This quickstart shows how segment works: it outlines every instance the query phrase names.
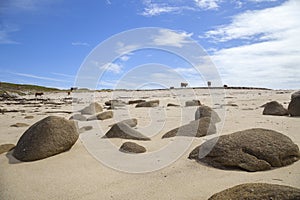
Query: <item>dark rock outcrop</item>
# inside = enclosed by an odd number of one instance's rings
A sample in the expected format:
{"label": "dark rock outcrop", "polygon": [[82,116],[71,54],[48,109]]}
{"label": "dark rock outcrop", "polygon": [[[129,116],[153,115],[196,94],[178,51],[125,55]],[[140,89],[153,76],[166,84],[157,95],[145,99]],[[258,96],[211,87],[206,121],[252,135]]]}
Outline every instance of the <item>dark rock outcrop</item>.
{"label": "dark rock outcrop", "polygon": [[190,122],[190,123],[177,128],[173,129],[162,136],[162,138],[167,138],[177,136],[183,136],[198,137],[202,137],[208,135],[215,134],[216,132],[216,127],[214,123],[210,121],[212,120],[211,119],[207,117]]}
{"label": "dark rock outcrop", "polygon": [[274,167],[280,167],[285,166],[297,161],[300,157],[299,149],[297,145],[293,143],[290,138],[278,132],[272,130],[257,128],[251,129],[236,132],[228,135],[223,135],[218,138],[214,138],[209,140],[197,147],[190,153],[189,158],[199,161],[220,169],[240,169],[253,172],[258,171],[268,170]]}
{"label": "dark rock outcrop", "polygon": [[221,121],[221,120],[217,113],[211,108],[207,106],[206,106],[203,105],[198,107],[195,113],[195,120],[200,119],[206,117],[207,117],[211,118],[212,122],[216,123]]}
{"label": "dark rock outcrop", "polygon": [[14,150],[13,155],[15,158],[21,161],[32,161],[46,158],[66,151],[70,149],[78,139],[77,125],[73,122],[75,121],[67,120],[61,117],[49,116],[39,121],[27,129],[21,137],[18,142]]}
{"label": "dark rock outcrop", "polygon": [[145,136],[139,132],[132,128],[128,125],[125,123],[116,123],[118,124],[113,125],[109,131],[105,134],[104,138],[120,138],[125,139],[142,140],[149,140],[151,139]]}
{"label": "dark rock outcrop", "polygon": [[274,115],[281,116],[288,115],[288,113],[287,109],[284,108],[283,105],[282,105],[276,101],[272,101],[267,103],[264,105],[263,115]]}
{"label": "dark rock outcrop", "polygon": [[122,152],[127,153],[142,153],[146,152],[146,151],[145,147],[142,146],[132,142],[126,142],[122,144],[119,150]]}
{"label": "dark rock outcrop", "polygon": [[242,200],[299,200],[300,198],[300,189],[288,186],[274,184],[260,183],[248,183],[244,184],[241,184],[228,189],[227,189],[215,194],[208,199],[211,200],[228,200],[232,199],[233,200],[237,199]]}
{"label": "dark rock outcrop", "polygon": [[300,98],[299,96],[295,96],[297,97],[292,98],[288,106],[288,113],[291,114],[289,115],[293,117],[296,116],[300,116]]}

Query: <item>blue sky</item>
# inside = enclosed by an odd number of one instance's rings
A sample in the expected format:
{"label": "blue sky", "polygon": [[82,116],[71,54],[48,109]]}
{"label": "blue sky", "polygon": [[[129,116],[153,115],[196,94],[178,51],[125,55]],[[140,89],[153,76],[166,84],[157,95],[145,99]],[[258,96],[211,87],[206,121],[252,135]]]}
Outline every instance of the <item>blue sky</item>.
{"label": "blue sky", "polygon": [[[165,34],[165,41],[172,45],[176,45],[188,38],[195,40],[209,55],[212,62],[217,69],[224,84],[235,86],[250,86],[265,87],[277,89],[299,89],[300,71],[300,1],[296,0],[166,0],[92,0],[88,1],[76,0],[4,0],[0,4],[0,80],[10,82],[42,85],[63,88],[68,88],[74,85],[82,64],[91,51],[97,47],[100,43],[114,35],[132,29],[146,27],[159,27],[176,31],[176,35]],[[122,55],[107,66],[105,73],[98,81],[97,88],[148,88],[141,80],[159,84],[163,82],[163,87],[178,86],[178,80],[170,75],[170,68],[191,86],[203,86],[207,80],[200,75],[191,65],[184,60],[169,53],[151,49],[143,49]],[[136,83],[131,86],[125,82]],[[137,68],[142,65],[142,70]]]}

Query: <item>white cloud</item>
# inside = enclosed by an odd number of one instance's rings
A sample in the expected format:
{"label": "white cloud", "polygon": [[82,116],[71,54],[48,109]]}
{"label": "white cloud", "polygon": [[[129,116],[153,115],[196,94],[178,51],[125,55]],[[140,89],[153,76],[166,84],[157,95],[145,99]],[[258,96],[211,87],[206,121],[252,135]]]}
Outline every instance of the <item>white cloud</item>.
{"label": "white cloud", "polygon": [[130,57],[126,55],[125,55],[121,57],[120,58],[121,61],[126,61],[130,59]]}
{"label": "white cloud", "polygon": [[89,46],[89,44],[85,42],[72,42],[71,45],[76,46]]}
{"label": "white cloud", "polygon": [[233,17],[232,21],[230,24],[219,27],[217,29],[207,32],[206,36],[220,42],[225,42],[240,39],[248,40],[248,44],[238,46],[229,48],[225,48],[215,52],[212,57],[213,60],[222,73],[222,77],[227,84],[269,87],[272,88],[295,88],[299,87],[300,73],[299,62],[300,64],[300,42],[299,38],[300,32],[300,2],[296,0],[291,0],[279,6],[255,11],[250,11]]}
{"label": "white cloud", "polygon": [[10,33],[18,31],[18,28],[10,26],[4,25],[6,26],[2,25],[2,27],[0,24],[0,44],[19,44],[19,43],[11,39],[9,35]]}
{"label": "white cloud", "polygon": [[116,48],[115,52],[119,54],[120,55],[127,54],[131,54],[131,51],[133,51],[139,48],[142,45],[136,44],[126,44],[122,42],[118,42]]}
{"label": "white cloud", "polygon": [[218,2],[219,3],[222,1],[220,0],[194,0],[197,6],[201,8],[206,10],[215,9],[219,8]]}
{"label": "white cloud", "polygon": [[99,67],[101,68],[99,69],[104,70],[108,72],[111,72],[117,74],[121,73],[122,72],[122,68],[123,66],[119,64],[112,63],[108,63]]}
{"label": "white cloud", "polygon": [[164,29],[160,30],[158,35],[156,35],[153,39],[154,44],[164,46],[170,46],[181,47],[185,44],[191,42],[187,39],[190,38],[193,34],[194,33],[189,33],[183,32],[179,33],[177,32]]}
{"label": "white cloud", "polygon": [[178,12],[183,9],[179,7],[164,6],[157,4],[151,4],[143,10],[145,11],[141,13],[141,15],[146,16],[155,16],[165,13],[171,13]]}

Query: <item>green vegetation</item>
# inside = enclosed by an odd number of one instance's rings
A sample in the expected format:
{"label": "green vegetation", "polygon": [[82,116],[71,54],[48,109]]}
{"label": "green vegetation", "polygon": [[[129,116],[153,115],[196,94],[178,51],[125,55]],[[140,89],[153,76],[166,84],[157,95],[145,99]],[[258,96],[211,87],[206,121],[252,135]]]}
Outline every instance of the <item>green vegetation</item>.
{"label": "green vegetation", "polygon": [[52,88],[40,86],[35,85],[23,84],[17,84],[4,82],[0,82],[0,94],[2,94],[8,92],[16,93],[20,95],[24,95],[25,93],[23,92],[30,92],[28,93],[40,91],[47,92],[53,92],[58,91],[56,92],[62,91],[56,88]]}

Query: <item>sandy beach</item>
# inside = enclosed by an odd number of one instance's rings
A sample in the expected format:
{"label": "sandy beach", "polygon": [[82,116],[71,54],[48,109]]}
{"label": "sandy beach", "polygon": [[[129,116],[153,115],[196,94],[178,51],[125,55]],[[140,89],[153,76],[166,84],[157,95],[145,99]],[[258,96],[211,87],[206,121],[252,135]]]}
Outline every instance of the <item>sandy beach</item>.
{"label": "sandy beach", "polygon": [[[263,128],[277,131],[289,137],[295,144],[300,145],[300,117],[262,115],[263,110],[262,105],[270,101],[277,101],[287,108],[291,98],[292,90],[254,90],[230,89],[224,90],[224,97],[220,103],[214,101],[212,91],[205,89],[192,89],[163,90],[135,91],[75,93],[69,96],[64,92],[46,92],[40,99],[50,99],[46,101],[34,100],[34,95],[26,95],[21,98],[32,99],[30,104],[14,101],[0,101],[0,109],[15,110],[19,112],[6,112],[0,115],[0,144],[17,144],[20,137],[31,125],[48,116],[60,116],[68,119],[77,111],[86,106],[91,99],[99,103],[103,106],[105,102],[111,99],[118,99],[126,102],[133,99],[160,100],[159,106],[152,108],[135,108],[135,105],[127,105],[113,110],[114,117],[106,120],[78,121],[78,127],[93,126],[93,129],[81,133],[75,145],[68,151],[40,160],[29,162],[21,162],[12,157],[12,151],[0,154],[0,199],[92,199],[207,199],[214,194],[230,187],[244,183],[272,183],[300,188],[300,161],[287,166],[265,171],[249,172],[238,170],[222,170],[188,159],[189,153],[197,146],[214,137],[252,128]],[[167,131],[187,123],[193,120],[197,106],[185,107],[184,101],[198,99],[202,104],[212,107],[220,116],[222,121],[217,124],[218,134],[198,138],[178,137],[181,142],[191,140],[190,144],[178,157],[167,164],[157,164],[164,161],[165,155],[156,158],[152,156],[150,162],[145,161],[134,163],[128,157],[128,164],[125,158],[118,157],[120,145],[129,140],[117,138],[102,139],[102,137],[110,128],[109,126],[124,119],[137,118],[137,130],[151,138],[151,141],[133,141],[147,148],[145,155],[157,152],[176,140],[172,138],[161,138]],[[102,155],[117,155],[115,156],[107,156],[104,161],[93,155],[95,151]],[[25,123],[29,125],[25,127],[10,127],[17,123]],[[106,144],[110,144],[118,154],[109,154],[110,150]],[[180,105],[179,107],[167,107],[168,102]],[[144,167],[131,168],[135,165],[148,165]],[[174,157],[176,157],[177,150],[174,148]]]}

